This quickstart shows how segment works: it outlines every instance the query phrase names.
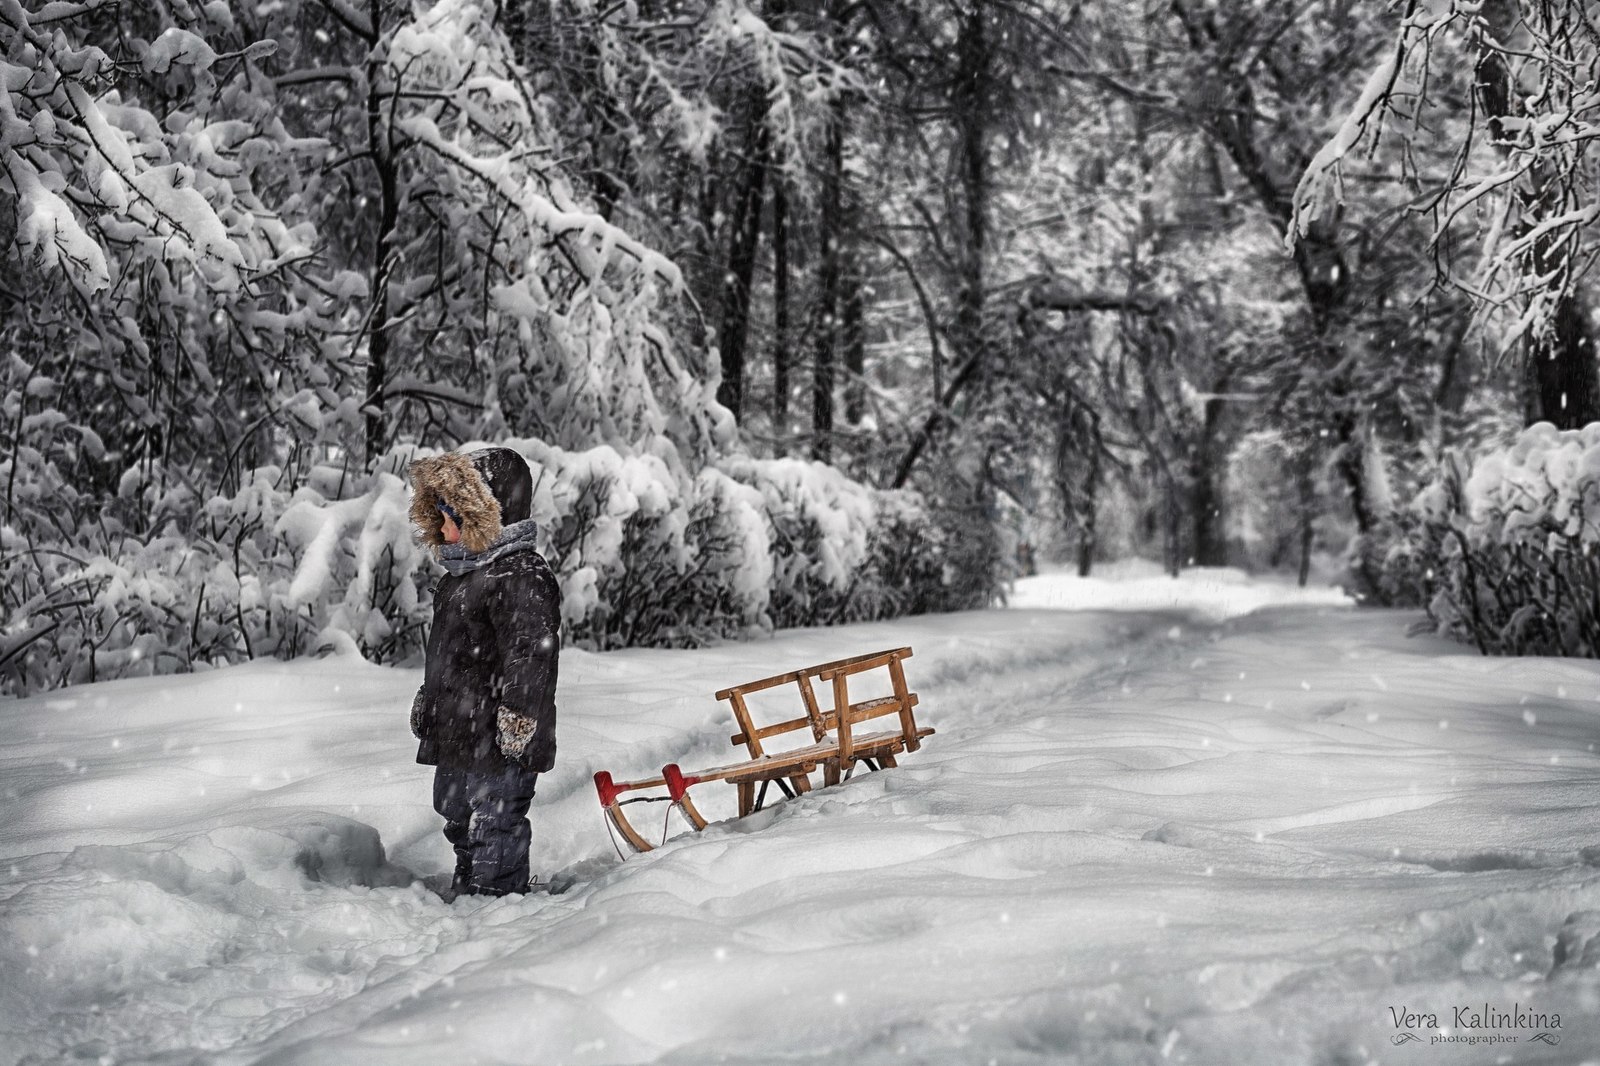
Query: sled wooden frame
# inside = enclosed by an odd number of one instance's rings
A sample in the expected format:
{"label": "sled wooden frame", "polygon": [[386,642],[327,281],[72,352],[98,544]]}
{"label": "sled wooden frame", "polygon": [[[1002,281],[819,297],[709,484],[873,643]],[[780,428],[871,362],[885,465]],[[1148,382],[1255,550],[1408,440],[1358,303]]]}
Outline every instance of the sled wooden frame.
{"label": "sled wooden frame", "polygon": [[[711,781],[726,781],[738,789],[738,818],[761,810],[771,783],[790,798],[812,790],[810,775],[821,768],[824,786],[839,784],[861,763],[873,770],[897,765],[897,756],[920,748],[922,738],[934,734],[932,727],[918,727],[913,713],[919,697],[907,687],[902,663],[913,654],[909,646],[824,663],[753,681],[716,692],[716,699],[728,702],[741,731],[730,738],[731,744],[745,746],[747,760],[686,774],[676,763],[663,767],[660,777],[617,783],[607,771],[595,773],[595,784],[609,827],[636,852],[652,850],[654,845],[629,821],[622,807],[637,802],[669,801],[696,832],[708,825],[688,794],[691,787]],[[797,688],[804,716],[763,726],[754,723],[746,698],[752,694],[792,684]],[[856,703],[850,702],[849,678],[875,670],[887,670],[893,694]],[[768,754],[762,741],[807,729],[813,742],[805,747]],[[857,725],[889,715],[897,716],[898,729],[858,734]],[[817,682],[831,688],[832,706],[823,710],[816,695]],[[666,788],[667,796],[650,795],[622,798],[626,792]]]}

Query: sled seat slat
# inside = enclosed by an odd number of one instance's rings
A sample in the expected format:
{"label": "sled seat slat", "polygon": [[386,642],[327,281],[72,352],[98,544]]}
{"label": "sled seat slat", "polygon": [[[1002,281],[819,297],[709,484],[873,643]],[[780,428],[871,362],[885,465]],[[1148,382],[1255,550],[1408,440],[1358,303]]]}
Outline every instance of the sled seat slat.
{"label": "sled seat slat", "polygon": [[694,778],[696,782],[723,780],[735,781],[741,778],[759,779],[762,775],[771,776],[777,771],[808,766],[813,769],[819,764],[836,755],[836,745],[830,742],[820,742],[805,747],[741,762],[697,771],[684,776]]}

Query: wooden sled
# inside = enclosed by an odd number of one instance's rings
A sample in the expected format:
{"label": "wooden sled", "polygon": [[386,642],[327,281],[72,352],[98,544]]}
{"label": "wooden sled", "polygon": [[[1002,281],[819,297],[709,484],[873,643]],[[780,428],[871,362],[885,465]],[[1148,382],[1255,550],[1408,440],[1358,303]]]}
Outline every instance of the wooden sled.
{"label": "wooden sled", "polygon": [[[689,789],[704,783],[723,780],[737,787],[738,818],[762,810],[771,784],[789,798],[812,791],[811,775],[821,769],[823,786],[835,785],[848,778],[859,764],[873,771],[897,765],[898,756],[919,749],[923,738],[935,733],[931,727],[918,727],[913,713],[919,698],[907,688],[902,663],[912,655],[912,648],[904,647],[816,665],[724,689],[715,698],[728,702],[741,731],[730,738],[732,744],[743,747],[746,758],[730,764],[686,773],[676,764],[665,765],[659,777],[618,783],[606,770],[595,774],[595,784],[614,844],[618,835],[635,852],[651,851],[655,845],[629,821],[623,806],[643,802],[669,802],[691,827],[699,832],[708,824],[690,798]],[[760,726],[754,721],[748,696],[794,684],[803,715]],[[851,703],[850,678],[885,670],[891,694]],[[770,753],[763,742],[807,732],[811,743]],[[856,728],[866,722],[894,715],[897,728],[863,733]],[[831,693],[832,706],[823,710],[815,692],[819,682]],[[662,789],[668,794],[622,798],[626,792]]]}

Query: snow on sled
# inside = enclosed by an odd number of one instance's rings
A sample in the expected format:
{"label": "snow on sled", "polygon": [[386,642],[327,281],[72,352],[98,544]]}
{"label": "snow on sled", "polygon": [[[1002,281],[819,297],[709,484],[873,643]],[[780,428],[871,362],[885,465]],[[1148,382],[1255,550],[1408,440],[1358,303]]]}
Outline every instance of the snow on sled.
{"label": "snow on sled", "polygon": [[[811,775],[821,769],[824,787],[839,784],[861,764],[872,770],[896,766],[898,755],[916,750],[935,729],[918,726],[913,713],[919,698],[907,688],[903,666],[913,649],[905,647],[819,664],[717,691],[716,700],[729,702],[740,731],[729,739],[736,748],[743,746],[747,759],[690,773],[668,763],[657,777],[617,783],[609,771],[598,771],[593,777],[610,833],[621,838],[636,853],[655,847],[628,819],[623,807],[640,802],[669,802],[697,832],[708,824],[691,799],[690,789],[708,782],[725,781],[737,787],[738,818],[762,810],[770,784],[790,798],[811,791]],[[785,700],[788,714],[803,709],[803,715],[758,725],[753,703],[768,711],[772,697],[757,701],[751,697],[794,685],[800,706]],[[859,724],[891,716],[897,719],[897,729],[858,733]],[[764,741],[792,742],[809,736],[810,744],[769,752]],[[849,692],[853,678],[859,692],[887,691],[853,703]],[[815,690],[819,684],[831,692],[832,707],[823,710]],[[626,793],[662,790],[667,794],[646,794],[623,798]]]}

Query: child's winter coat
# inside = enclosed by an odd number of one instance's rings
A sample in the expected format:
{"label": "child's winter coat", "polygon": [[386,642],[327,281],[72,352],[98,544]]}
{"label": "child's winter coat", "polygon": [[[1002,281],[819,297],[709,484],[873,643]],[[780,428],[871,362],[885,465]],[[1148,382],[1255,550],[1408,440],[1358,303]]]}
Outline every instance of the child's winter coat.
{"label": "child's winter coat", "polygon": [[[529,516],[533,486],[526,460],[507,448],[490,448],[466,455],[449,453],[412,462],[410,469],[413,491],[411,518],[448,572],[435,589],[433,624],[426,651],[425,679],[412,708],[412,727],[421,742],[416,760],[421,763],[482,773],[500,772],[514,763],[534,772],[548,772],[554,761],[561,593],[548,563],[534,548],[535,525]],[[444,543],[440,501],[459,514],[460,544]]]}

